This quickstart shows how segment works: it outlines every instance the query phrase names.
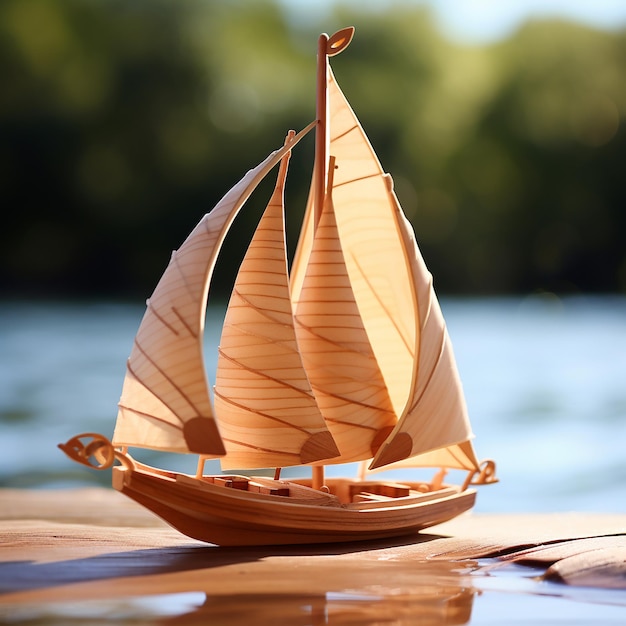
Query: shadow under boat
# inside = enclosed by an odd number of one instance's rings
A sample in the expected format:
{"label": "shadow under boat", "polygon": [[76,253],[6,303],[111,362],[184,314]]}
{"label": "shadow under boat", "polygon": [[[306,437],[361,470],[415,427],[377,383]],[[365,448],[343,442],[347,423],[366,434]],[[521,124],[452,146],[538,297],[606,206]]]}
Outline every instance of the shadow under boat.
{"label": "shadow under boat", "polygon": [[420,533],[390,539],[339,543],[251,547],[247,546],[228,547],[204,544],[142,549],[107,553],[89,557],[48,562],[16,561],[0,563],[0,596],[11,593],[53,588],[79,583],[104,581],[113,579],[176,573],[182,574],[200,570],[209,570],[235,565],[249,564],[273,557],[295,557],[338,556],[383,550],[441,539],[441,535]]}
{"label": "shadow under boat", "polygon": [[[424,625],[464,624],[470,621],[476,591],[468,573],[476,567],[476,562],[402,560],[351,557],[357,545],[332,545],[298,547],[290,546],[254,549],[201,546],[139,550],[50,563],[10,563],[0,568],[5,596],[0,602],[0,613],[21,599],[33,615],[39,611],[47,616],[63,616],[63,624],[84,623],[85,617],[96,618],[98,612],[123,607],[124,618],[131,624],[134,612],[140,624],[149,615],[151,624],[266,624],[286,623],[293,624],[418,623]],[[374,551],[415,542],[407,540],[358,543],[360,550]],[[12,588],[6,587],[7,572],[13,582]],[[434,536],[422,536],[421,541],[434,540]],[[295,568],[292,557],[302,557]],[[331,567],[325,556],[334,557]]]}

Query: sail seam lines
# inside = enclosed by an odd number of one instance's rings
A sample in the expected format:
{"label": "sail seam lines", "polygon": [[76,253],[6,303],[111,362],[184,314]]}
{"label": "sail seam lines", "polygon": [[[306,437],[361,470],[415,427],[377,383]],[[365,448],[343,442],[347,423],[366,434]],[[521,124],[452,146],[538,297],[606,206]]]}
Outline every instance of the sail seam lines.
{"label": "sail seam lines", "polygon": [[447,331],[444,327],[444,331],[442,337],[442,341],[437,359],[430,372],[429,371],[428,379],[423,386],[422,391],[412,404],[409,410],[407,413],[414,411],[421,401],[426,390],[427,389],[441,359],[445,351],[446,341],[447,335]]}
{"label": "sail seam lines", "polygon": [[370,280],[369,281],[366,274],[363,270],[357,259],[354,255],[351,255],[356,267],[357,267],[362,278],[381,307],[386,313],[388,318],[391,322],[402,342],[405,346],[410,355],[414,357],[414,352],[404,335],[385,304],[382,300],[380,296],[373,287]]}
{"label": "sail seam lines", "polygon": [[[294,319],[298,325],[309,333],[314,337],[330,345],[340,349],[345,349],[343,345],[338,341],[334,341],[326,337],[315,331],[300,320],[298,316],[294,316]],[[372,356],[370,352],[366,350],[356,350],[352,348],[350,351],[364,357],[368,360],[372,360]],[[319,323],[317,327],[323,328],[327,328],[341,330],[347,330],[344,328],[333,325],[326,327],[321,326]],[[346,329],[350,330],[350,327]]]}
{"label": "sail seam lines", "polygon": [[273,377],[254,368],[249,367],[227,354],[220,348],[218,348],[218,353],[225,359],[232,363],[233,363],[251,373],[255,374],[264,379],[269,380],[285,387],[293,390],[304,396],[311,397],[311,394],[306,390],[301,389],[281,379]]}
{"label": "sail seam lines", "polygon": [[[157,364],[143,349],[137,340],[135,340],[135,345],[141,353],[161,375],[179,394],[195,412],[197,417],[199,416],[199,412],[194,404],[188,396],[177,384],[175,384],[171,377],[166,374]],[[151,387],[142,380],[133,369],[129,360],[127,367],[129,371],[145,388],[154,393]],[[173,408],[166,403],[160,396],[155,393],[154,395],[168,408],[181,423],[186,422],[176,412]]]}
{"label": "sail seam lines", "polygon": [[157,319],[169,330],[174,334],[178,336],[180,334],[177,329],[164,318],[153,304],[149,298],[147,301],[148,308]]}
{"label": "sail seam lines", "polygon": [[286,420],[267,414],[262,411],[255,409],[249,407],[223,395],[214,387],[214,394],[227,403],[238,408],[245,410],[270,420],[295,429],[301,432],[309,434],[309,430],[303,427],[293,424]]}
{"label": "sail seam lines", "polygon": [[[348,399],[341,395],[324,390],[324,395],[344,402],[347,404],[353,404],[358,405],[364,408],[374,410],[381,413],[385,413],[393,415],[394,411],[390,409],[385,409],[375,406],[370,405],[365,402],[352,399]],[[336,418],[332,419],[324,416],[325,421],[335,421],[341,423],[351,423],[349,422],[344,422]],[[361,426],[365,428],[370,428],[374,430],[378,430],[377,428],[364,425],[354,424],[356,426]],[[317,386],[313,386],[314,392]]]}
{"label": "sail seam lines", "polygon": [[118,403],[118,407],[124,411],[128,411],[137,415],[145,417],[160,423],[163,423],[175,429],[183,431],[182,422],[181,425],[173,424],[165,419],[154,416],[150,414],[131,407],[125,405],[121,403]]}
{"label": "sail seam lines", "polygon": [[332,142],[337,141],[343,138],[355,130],[359,128],[359,124],[354,124],[353,126],[348,129],[337,135],[334,135],[331,140]]}
{"label": "sail seam lines", "polygon": [[355,182],[358,182],[381,176],[379,172],[375,172],[375,173],[368,175],[344,181],[340,183],[334,185],[333,188],[337,188],[351,184]]}
{"label": "sail seam lines", "polygon": [[[233,294],[235,294],[249,306],[255,310],[258,314],[274,323],[281,324],[280,320],[278,320],[270,315],[269,309],[261,309],[253,304],[251,301],[236,288],[233,290]],[[248,335],[260,336],[256,334],[247,332]],[[246,332],[239,327],[237,327],[240,332]],[[290,324],[282,324],[288,326]]]}
{"label": "sail seam lines", "polygon": [[[272,453],[276,453],[278,450],[261,447],[251,444],[246,443],[242,441],[227,438],[223,437],[223,441],[227,442],[231,444],[240,445],[244,447],[249,448],[261,452]],[[282,454],[295,457],[300,459],[300,454],[298,453],[291,452],[280,450],[279,452]]]}
{"label": "sail seam lines", "polygon": [[171,309],[172,311],[183,325],[187,331],[194,339],[198,339],[198,335],[195,331],[187,322],[177,308],[172,306]]}
{"label": "sail seam lines", "polygon": [[335,418],[330,418],[324,417],[325,421],[335,424],[349,425],[350,427],[359,428],[363,430],[368,430],[378,432],[378,427],[370,426],[349,421],[346,421]]}

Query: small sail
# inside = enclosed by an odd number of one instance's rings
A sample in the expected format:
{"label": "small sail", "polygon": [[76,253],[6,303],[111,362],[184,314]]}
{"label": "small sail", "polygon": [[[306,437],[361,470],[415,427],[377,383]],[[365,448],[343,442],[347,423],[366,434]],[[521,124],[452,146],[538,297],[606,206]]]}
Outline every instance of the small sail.
{"label": "small sail", "polygon": [[443,468],[473,471],[479,469],[479,462],[477,458],[471,441],[466,441],[459,444],[434,450],[370,470],[370,473],[397,469],[422,467],[427,468]]}
{"label": "small sail", "polygon": [[215,409],[227,454],[221,461],[222,469],[276,467],[304,464],[338,456],[339,452],[328,430],[312,393],[297,346],[288,282],[284,216],[284,187],[288,158],[287,154],[283,160],[274,192],[241,264],[226,314],[219,350],[214,399]]}
{"label": "small sail", "polygon": [[[466,408],[464,396],[445,322],[432,285],[432,277],[425,265],[416,243],[412,226],[404,216],[392,188],[391,178],[388,176],[389,195],[396,208],[396,214],[412,277],[412,291],[418,313],[418,327],[416,335],[416,360],[413,370],[413,382],[409,402],[397,425],[370,465],[371,469],[424,453],[469,441],[473,437]],[[475,456],[471,457],[472,467],[466,469],[478,469]]]}
{"label": "small sail", "polygon": [[172,258],[147,305],[128,362],[113,441],[116,446],[133,446],[177,452],[192,452],[210,456],[222,455],[225,451],[213,415],[204,365],[202,346],[208,287],[219,250],[233,219],[257,185],[280,160],[315,124],[311,124],[285,146],[269,155],[261,164],[249,171],[199,223]]}
{"label": "small sail", "polygon": [[329,462],[347,462],[371,458],[397,421],[387,390],[366,332],[356,303],[337,230],[331,194],[328,194],[315,234],[295,316],[298,341],[302,354],[302,358],[321,411],[342,456]]}

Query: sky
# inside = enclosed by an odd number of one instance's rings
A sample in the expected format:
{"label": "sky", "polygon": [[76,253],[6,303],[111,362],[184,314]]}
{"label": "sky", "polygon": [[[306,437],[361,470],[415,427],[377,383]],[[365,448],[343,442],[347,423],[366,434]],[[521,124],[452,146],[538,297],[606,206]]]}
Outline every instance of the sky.
{"label": "sky", "polygon": [[[447,36],[461,42],[470,43],[487,43],[507,37],[528,19],[539,18],[566,18],[603,29],[626,28],[626,0],[402,0],[406,3],[430,7],[443,33]],[[296,19],[305,19],[310,16],[321,17],[336,3],[340,2],[369,9],[384,10],[393,5],[395,0],[280,0]]]}

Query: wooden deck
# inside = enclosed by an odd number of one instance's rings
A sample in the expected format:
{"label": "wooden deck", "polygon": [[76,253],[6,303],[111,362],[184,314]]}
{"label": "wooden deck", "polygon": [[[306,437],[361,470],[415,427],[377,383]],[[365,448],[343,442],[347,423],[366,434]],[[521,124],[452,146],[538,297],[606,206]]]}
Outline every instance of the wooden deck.
{"label": "wooden deck", "polygon": [[[459,598],[469,590],[481,590],[481,576],[512,563],[535,566],[533,584],[540,585],[546,580],[558,581],[564,585],[626,590],[626,514],[534,514],[522,515],[470,514],[401,540],[305,546],[223,548],[200,543],[176,532],[141,507],[111,489],[95,488],[59,491],[0,490],[0,612],[47,603],[98,600],[203,591],[208,607],[218,598],[268,598],[280,595],[289,606],[288,598],[327,598],[329,593],[371,593],[374,587],[379,597],[410,589],[412,594],[431,592],[431,610],[445,591],[456,604],[459,620],[440,623],[465,623]],[[618,594],[626,606],[624,593]]]}

